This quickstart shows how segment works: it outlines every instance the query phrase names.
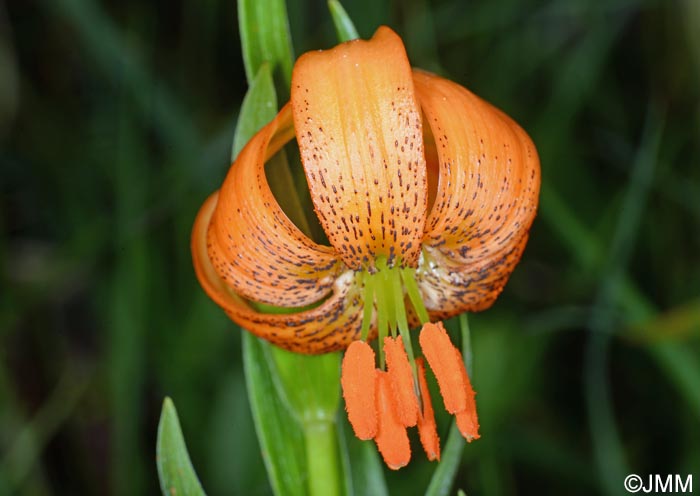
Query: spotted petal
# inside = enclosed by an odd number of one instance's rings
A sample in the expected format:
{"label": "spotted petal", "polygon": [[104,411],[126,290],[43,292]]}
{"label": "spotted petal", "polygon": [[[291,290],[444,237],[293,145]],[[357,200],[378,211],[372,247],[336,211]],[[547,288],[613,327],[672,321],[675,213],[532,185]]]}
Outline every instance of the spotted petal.
{"label": "spotted petal", "polygon": [[529,137],[518,125],[502,112],[455,83],[422,71],[414,71],[414,81],[417,95],[428,125],[426,132],[428,142],[434,142],[439,168],[434,202],[426,222],[423,263],[417,272],[417,278],[432,317],[443,318],[467,311],[480,311],[490,306],[502,289],[522,254],[531,224],[535,216],[540,183],[539,162],[535,148]]}
{"label": "spotted petal", "polygon": [[285,314],[262,313],[256,311],[222,279],[209,258],[207,251],[207,230],[220,196],[218,192],[210,196],[201,208],[194,226],[191,246],[196,274],[202,286],[211,299],[225,310],[228,316],[245,329],[283,348],[300,353],[317,354],[343,349],[360,337],[361,319],[363,307],[358,286],[354,281],[355,274],[350,270],[338,277],[333,284],[331,296],[316,307],[308,310]]}
{"label": "spotted petal", "polygon": [[307,53],[298,60],[293,70],[291,99],[298,143],[315,210],[330,241],[348,267],[355,269],[372,266],[378,255],[386,256],[391,262],[400,255],[402,264],[415,267],[418,259],[427,206],[427,184],[422,139],[422,120],[415,97],[410,66],[401,39],[389,28],[381,27],[370,41],[355,40],[325,51]]}
{"label": "spotted petal", "polygon": [[206,232],[207,255],[219,277],[237,294],[258,302],[287,307],[300,307],[319,301],[329,293],[340,267],[332,248],[316,244],[300,231],[286,216],[273,196],[265,177],[264,164],[284,143],[294,137],[290,106],[285,106],[276,118],[251,139],[230,169],[222,187]]}

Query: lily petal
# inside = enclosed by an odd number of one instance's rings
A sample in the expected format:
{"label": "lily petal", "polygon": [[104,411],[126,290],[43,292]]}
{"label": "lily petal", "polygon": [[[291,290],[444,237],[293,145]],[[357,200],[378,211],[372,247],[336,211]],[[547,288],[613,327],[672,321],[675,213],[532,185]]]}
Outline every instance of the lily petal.
{"label": "lily petal", "polygon": [[[316,244],[305,235],[288,219],[275,199],[266,180],[264,168],[265,161],[293,136],[291,109],[287,104],[275,119],[252,138],[230,169],[221,189],[215,209],[206,232],[207,255],[220,278],[238,294],[254,301],[285,307],[301,307],[318,301],[330,293],[334,280],[340,269],[339,261],[332,248]],[[201,210],[197,220],[204,214]]]}
{"label": "lily petal", "polygon": [[416,101],[411,70],[401,39],[390,28],[380,27],[370,41],[356,40],[342,44],[330,50],[304,54],[297,62],[293,70],[291,100],[298,143],[315,210],[330,241],[349,268],[371,267],[377,257],[387,256],[390,266],[400,254],[402,265],[416,267],[427,211],[427,185],[425,160],[423,150],[421,114]]}
{"label": "lily petal", "polygon": [[442,281],[430,279],[436,272],[428,269],[417,275],[421,289],[434,298],[425,298],[429,310],[442,309],[436,316],[442,318],[466,311],[478,311],[487,308],[495,300],[521,256],[537,207],[540,181],[539,162],[534,145],[526,133],[508,116],[459,85],[429,73],[414,70],[414,83],[419,101],[435,143],[439,162],[439,176],[435,200],[426,222],[426,233],[423,243],[428,256],[435,265],[444,267]]}
{"label": "lily petal", "polygon": [[196,274],[200,283],[210,298],[225,310],[228,316],[245,329],[285,349],[299,353],[316,354],[344,349],[352,342],[360,338],[363,306],[360,291],[354,281],[355,276],[352,271],[348,271],[339,276],[334,283],[331,296],[313,309],[286,314],[274,314],[257,312],[222,279],[211,262],[207,252],[207,230],[218,202],[219,192],[209,197],[200,210],[193,229],[191,246]]}
{"label": "lily petal", "polygon": [[462,264],[446,255],[438,249],[424,246],[420,264],[415,276],[424,303],[433,321],[442,321],[466,311],[481,311],[491,306],[502,290],[519,261],[525,248],[528,237],[526,232],[507,252],[499,253],[496,259],[484,259],[478,263]]}

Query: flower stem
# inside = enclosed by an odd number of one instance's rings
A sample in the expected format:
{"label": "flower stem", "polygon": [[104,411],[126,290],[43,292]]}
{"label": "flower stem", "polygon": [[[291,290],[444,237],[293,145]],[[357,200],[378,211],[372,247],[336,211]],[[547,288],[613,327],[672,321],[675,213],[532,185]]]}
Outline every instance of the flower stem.
{"label": "flower stem", "polygon": [[313,422],[304,423],[304,431],[308,471],[309,495],[314,496],[339,496],[341,492],[341,483],[336,438],[336,430],[334,422],[317,419]]}

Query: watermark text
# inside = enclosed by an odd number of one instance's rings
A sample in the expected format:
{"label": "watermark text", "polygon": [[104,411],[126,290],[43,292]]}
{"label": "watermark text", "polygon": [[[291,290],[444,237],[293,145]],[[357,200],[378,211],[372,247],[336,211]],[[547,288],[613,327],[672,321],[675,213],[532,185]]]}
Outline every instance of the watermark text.
{"label": "watermark text", "polygon": [[627,492],[632,493],[693,493],[693,474],[683,476],[678,474],[650,474],[643,477],[636,474],[629,474],[624,481],[624,487]]}

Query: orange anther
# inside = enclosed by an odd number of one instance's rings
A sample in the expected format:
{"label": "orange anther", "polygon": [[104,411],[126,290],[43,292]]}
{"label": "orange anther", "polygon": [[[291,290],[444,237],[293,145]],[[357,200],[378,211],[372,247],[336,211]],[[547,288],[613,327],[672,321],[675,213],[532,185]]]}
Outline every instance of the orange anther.
{"label": "orange anther", "polygon": [[447,411],[454,414],[465,410],[468,405],[467,391],[468,379],[465,384],[466,370],[460,355],[455,353],[454,348],[441,322],[436,324],[428,323],[424,325],[419,337],[420,346],[437,380]]}
{"label": "orange anther", "polygon": [[408,435],[396,412],[396,406],[392,392],[389,378],[387,373],[377,369],[375,373],[376,377],[377,403],[377,410],[379,421],[379,426],[375,441],[380,452],[389,469],[396,470],[408,464],[410,460],[411,453]]}
{"label": "orange anther", "polygon": [[388,336],[384,340],[384,350],[386,358],[388,375],[396,405],[397,413],[400,420],[405,427],[410,427],[415,426],[418,420],[419,407],[414,386],[413,373],[403,343],[401,335],[395,341],[392,337]]}
{"label": "orange anther", "polygon": [[376,401],[375,359],[374,350],[364,341],[354,341],[348,348],[343,359],[341,381],[342,389],[349,421],[357,437],[361,439],[366,440],[374,438],[378,429]]}
{"label": "orange anther", "polygon": [[440,460],[440,441],[437,432],[435,419],[429,390],[425,376],[425,367],[424,360],[419,357],[416,361],[417,370],[423,408],[417,422],[419,433],[421,443],[429,460]]}
{"label": "orange anther", "polygon": [[[467,399],[467,407],[462,411],[456,413],[456,419],[458,428],[465,439],[470,442],[481,437],[478,433],[479,426],[476,408],[475,393],[472,387],[471,382],[465,369],[463,369],[463,379],[465,383],[465,392]],[[458,349],[454,348],[454,353],[458,360],[463,363],[461,354]]]}

